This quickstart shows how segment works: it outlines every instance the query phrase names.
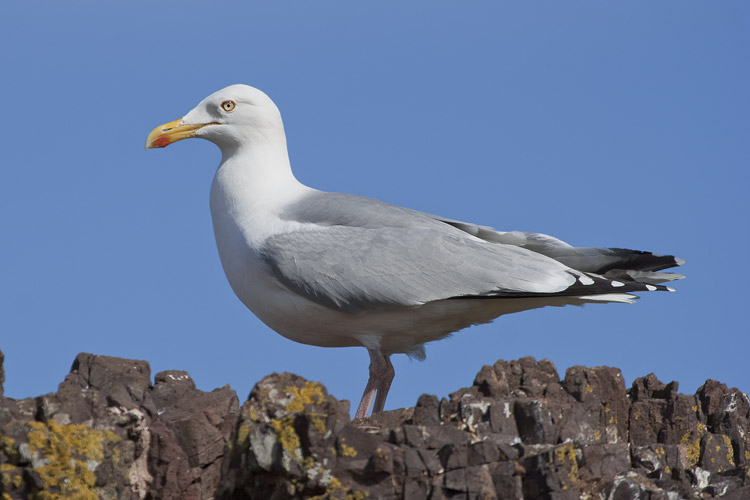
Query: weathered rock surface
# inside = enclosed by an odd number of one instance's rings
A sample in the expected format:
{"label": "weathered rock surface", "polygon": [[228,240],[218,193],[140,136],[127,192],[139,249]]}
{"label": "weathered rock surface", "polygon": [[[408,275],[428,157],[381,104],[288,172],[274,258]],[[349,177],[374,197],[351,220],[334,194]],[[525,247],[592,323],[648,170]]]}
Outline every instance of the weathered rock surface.
{"label": "weathered rock surface", "polygon": [[241,409],[234,391],[226,387],[209,392],[198,391],[186,372],[170,371],[157,374],[152,384],[147,362],[80,354],[57,393],[23,400],[3,399],[0,385],[0,499],[281,499],[304,498],[357,499],[369,498],[406,499],[498,498],[509,499],[750,499],[750,402],[745,394],[710,379],[693,395],[678,394],[677,383],[663,384],[653,374],[640,378],[627,390],[619,369],[604,367],[572,367],[561,381],[551,361],[529,358],[482,367],[473,384],[443,399],[423,394],[414,408],[391,411],[360,421],[350,421],[348,404],[330,396],[322,385],[288,373],[269,375],[257,384]]}
{"label": "weathered rock surface", "polygon": [[187,373],[173,371],[158,373],[152,385],[148,362],[81,354],[76,357],[70,373],[60,385],[57,393],[21,400],[0,397],[0,491],[3,499],[132,499],[155,498],[192,499],[211,498],[217,486],[225,448],[239,412],[238,400],[234,391],[226,387],[208,393],[197,390]]}

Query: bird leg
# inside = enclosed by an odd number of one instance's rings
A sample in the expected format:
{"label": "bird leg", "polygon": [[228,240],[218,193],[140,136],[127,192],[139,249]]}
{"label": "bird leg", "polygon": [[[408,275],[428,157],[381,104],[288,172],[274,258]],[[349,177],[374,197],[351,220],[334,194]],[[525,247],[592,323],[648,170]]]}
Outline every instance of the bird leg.
{"label": "bird leg", "polygon": [[386,399],[388,393],[393,379],[395,375],[395,370],[390,360],[389,356],[385,356],[386,366],[385,374],[379,380],[380,384],[378,385],[377,392],[373,408],[373,414],[379,413],[383,411]]}
{"label": "bird leg", "polygon": [[387,394],[395,374],[395,371],[389,357],[384,355],[381,351],[374,349],[368,349],[371,361],[369,368],[370,375],[361,400],[354,418],[363,418],[367,416],[371,403],[375,397],[375,402],[373,410],[373,414],[383,410]]}

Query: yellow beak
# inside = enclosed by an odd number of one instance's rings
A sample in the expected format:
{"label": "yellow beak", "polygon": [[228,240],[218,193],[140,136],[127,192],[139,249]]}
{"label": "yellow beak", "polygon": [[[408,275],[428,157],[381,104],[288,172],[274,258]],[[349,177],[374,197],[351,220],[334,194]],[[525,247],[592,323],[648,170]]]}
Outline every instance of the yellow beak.
{"label": "yellow beak", "polygon": [[195,131],[209,124],[184,124],[180,125],[181,119],[173,121],[159,126],[150,132],[146,140],[145,149],[158,148],[165,147],[175,142],[194,136]]}

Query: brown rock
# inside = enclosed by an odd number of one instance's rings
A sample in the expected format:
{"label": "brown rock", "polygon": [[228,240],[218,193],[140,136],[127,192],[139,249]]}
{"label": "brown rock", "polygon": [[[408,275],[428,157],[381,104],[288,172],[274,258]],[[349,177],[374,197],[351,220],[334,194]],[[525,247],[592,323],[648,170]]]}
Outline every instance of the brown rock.
{"label": "brown rock", "polygon": [[439,413],[439,402],[436,396],[424,394],[420,396],[414,409],[413,418],[413,423],[417,425],[435,425],[439,423],[440,416]]}
{"label": "brown rock", "polygon": [[619,369],[607,367],[599,367],[591,368],[575,366],[568,369],[563,384],[564,389],[586,407],[586,413],[593,418],[581,423],[600,430],[601,438],[610,443],[627,442],[628,438],[628,421],[629,405],[623,377]]}
{"label": "brown rock", "polygon": [[[156,387],[151,385],[149,363],[81,353],[76,358],[70,373],[60,385],[57,393],[18,401],[2,399],[0,425],[0,492],[5,499],[46,498],[104,498],[134,500],[146,497],[196,499],[210,497],[216,489],[225,446],[238,411],[238,403],[234,392],[226,388],[209,393],[196,390],[192,384],[178,383],[158,374]],[[164,405],[157,410],[155,400]],[[185,372],[167,372],[174,375]]]}
{"label": "brown rock", "polygon": [[258,383],[241,409],[235,394],[227,387],[208,392],[198,391],[187,372],[168,371],[157,374],[152,385],[148,363],[81,353],[57,393],[18,401],[0,396],[0,497],[11,500],[52,496],[118,499],[196,499],[315,498],[452,499],[463,498],[552,499],[605,498],[693,499],[716,498],[742,499],[750,497],[750,402],[745,394],[709,379],[694,396],[679,394],[677,383],[662,384],[653,374],[636,380],[627,392],[618,369],[572,367],[561,382],[551,361],[528,358],[482,367],[472,385],[443,399],[423,394],[414,408],[395,410],[351,422],[348,402],[335,399],[322,385],[288,373],[270,375]]}

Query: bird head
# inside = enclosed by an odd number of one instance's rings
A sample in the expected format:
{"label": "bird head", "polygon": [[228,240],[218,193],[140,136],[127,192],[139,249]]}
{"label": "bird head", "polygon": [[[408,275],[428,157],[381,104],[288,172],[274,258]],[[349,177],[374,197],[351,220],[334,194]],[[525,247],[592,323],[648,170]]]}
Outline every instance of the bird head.
{"label": "bird head", "polygon": [[222,150],[235,149],[244,145],[250,145],[260,138],[266,139],[279,136],[284,137],[281,117],[278,109],[270,98],[265,93],[248,85],[236,84],[220,90],[207,97],[180,119],[156,127],[146,138],[146,149],[165,147],[183,139],[196,137],[206,139],[218,145]]}

